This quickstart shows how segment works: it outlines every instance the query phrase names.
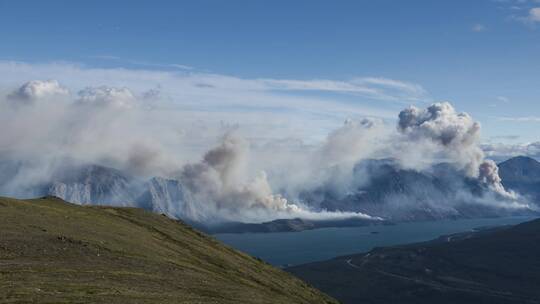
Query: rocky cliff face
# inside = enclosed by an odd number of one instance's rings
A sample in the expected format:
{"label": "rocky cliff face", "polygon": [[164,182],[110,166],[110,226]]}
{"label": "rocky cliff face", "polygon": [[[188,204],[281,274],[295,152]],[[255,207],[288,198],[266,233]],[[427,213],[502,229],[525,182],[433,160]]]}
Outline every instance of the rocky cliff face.
{"label": "rocky cliff face", "polygon": [[133,180],[115,169],[94,165],[87,165],[60,171],[53,176],[52,181],[47,190],[47,194],[58,197],[70,202],[81,204],[108,204],[118,206],[129,206],[135,197],[134,189],[132,188]]}
{"label": "rocky cliff face", "polygon": [[179,218],[185,218],[187,219],[194,218],[195,214],[191,204],[193,203],[190,194],[181,183],[180,181],[172,179],[168,179],[160,177],[154,177],[144,184],[144,191],[136,200],[138,206],[159,213],[167,214]]}
{"label": "rocky cliff face", "polygon": [[58,197],[70,202],[80,204],[89,204],[138,207],[158,213],[163,213],[175,218],[188,219],[195,217],[195,213],[192,207],[193,203],[189,193],[178,180],[155,177],[145,182],[141,182],[134,178],[130,177],[115,169],[101,166],[90,165],[60,171],[53,178],[52,183],[48,186],[46,194]]}

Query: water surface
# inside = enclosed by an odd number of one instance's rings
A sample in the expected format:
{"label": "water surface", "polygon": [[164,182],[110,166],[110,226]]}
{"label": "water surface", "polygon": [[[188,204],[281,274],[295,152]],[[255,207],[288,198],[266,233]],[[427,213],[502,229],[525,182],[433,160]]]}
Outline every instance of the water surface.
{"label": "water surface", "polygon": [[512,225],[533,219],[533,217],[506,217],[502,218],[476,219],[447,220],[404,223],[399,223],[395,225],[387,226],[352,227],[348,228],[326,228],[299,232],[267,233],[221,234],[214,234],[216,238],[233,247],[257,257],[277,266],[294,265],[328,259],[338,256],[368,251],[375,247],[410,243],[430,240],[443,235],[467,231],[476,228],[486,226]]}

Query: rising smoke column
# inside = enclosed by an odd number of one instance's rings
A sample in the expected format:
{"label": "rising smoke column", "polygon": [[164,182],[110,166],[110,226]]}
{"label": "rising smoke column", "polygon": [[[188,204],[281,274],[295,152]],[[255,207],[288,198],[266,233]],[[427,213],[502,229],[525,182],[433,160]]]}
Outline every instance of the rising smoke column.
{"label": "rising smoke column", "polygon": [[180,179],[194,195],[197,201],[211,203],[218,209],[249,209],[255,207],[259,207],[277,210],[285,210],[290,207],[286,201],[272,194],[264,173],[252,180],[247,179],[246,167],[249,155],[249,144],[240,136],[233,134],[227,134],[220,145],[208,151],[200,162],[186,165],[181,171]]}
{"label": "rising smoke column", "polygon": [[248,141],[234,133],[230,133],[225,135],[220,145],[208,151],[200,162],[183,166],[179,179],[187,188],[193,198],[191,210],[196,210],[198,214],[193,215],[195,220],[216,221],[224,220],[263,221],[281,218],[301,217],[308,219],[356,218],[373,219],[369,216],[361,213],[347,212],[314,212],[304,206],[293,203],[278,194],[274,194],[264,171],[261,172],[253,178],[248,178],[247,167],[250,152]]}
{"label": "rising smoke column", "polygon": [[456,112],[452,105],[447,102],[433,104],[425,109],[420,109],[413,106],[399,112],[398,131],[405,135],[409,140],[421,143],[426,141],[434,146],[436,153],[441,153],[448,158],[470,177],[477,178],[497,193],[506,198],[515,198],[515,194],[506,191],[501,182],[495,162],[486,159],[479,142],[480,136],[480,124],[472,119],[469,114]]}

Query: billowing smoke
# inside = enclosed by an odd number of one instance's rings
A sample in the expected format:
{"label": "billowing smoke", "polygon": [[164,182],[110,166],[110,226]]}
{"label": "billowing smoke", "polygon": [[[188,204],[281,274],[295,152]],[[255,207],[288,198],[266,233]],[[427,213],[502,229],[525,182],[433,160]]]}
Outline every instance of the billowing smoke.
{"label": "billowing smoke", "polygon": [[[13,195],[25,197],[39,195],[41,189],[53,189],[55,193],[68,195],[78,203],[90,203],[92,186],[83,181],[71,186],[53,181],[57,177],[67,174],[58,173],[66,168],[78,169],[78,166],[64,166],[65,163],[96,164],[116,168],[135,179],[140,184],[140,179],[161,176],[180,181],[185,193],[182,203],[190,206],[182,210],[170,208],[170,216],[200,221],[264,221],[279,218],[301,217],[315,219],[355,217],[369,219],[368,215],[355,212],[326,212],[322,210],[313,210],[299,202],[293,203],[273,191],[264,170],[255,173],[250,167],[251,152],[250,143],[232,128],[220,124],[221,132],[214,131],[211,139],[206,138],[209,126],[199,124],[192,126],[184,124],[169,112],[157,110],[145,103],[156,101],[145,92],[137,94],[128,89],[103,86],[85,88],[72,97],[56,82],[46,82],[59,90],[53,90],[39,81],[31,81],[16,89],[2,105],[2,118],[7,122],[5,132],[0,135],[2,162],[9,163],[5,181],[1,186],[4,195]],[[36,93],[23,99],[37,101],[24,108],[12,107],[11,98],[24,90]],[[119,198],[105,197],[120,205],[126,205],[121,199],[137,199],[137,195],[123,195]],[[216,140],[221,140],[220,144],[203,153],[204,149]],[[204,140],[202,147],[191,153],[190,148],[201,145],[200,139]],[[61,91],[66,100],[54,99]],[[198,152],[204,154],[202,160],[196,161]],[[121,193],[124,189],[113,189],[112,192]],[[42,127],[36,128],[37,119]],[[47,93],[42,92],[45,86]]]}
{"label": "billowing smoke", "polygon": [[409,140],[423,144],[432,144],[435,153],[442,153],[458,165],[462,167],[469,176],[477,177],[480,164],[484,157],[483,153],[478,144],[479,143],[480,125],[476,122],[466,113],[458,113],[448,102],[434,104],[425,109],[420,109],[412,106],[404,110],[399,113],[398,130],[408,136]]}
{"label": "billowing smoke", "polygon": [[256,221],[262,221],[277,218],[283,218],[300,217],[313,219],[358,217],[367,219],[372,218],[364,214],[348,212],[336,212],[332,213],[311,211],[305,206],[292,203],[278,194],[274,194],[268,181],[266,173],[262,171],[251,179],[247,178],[249,172],[246,166],[249,162],[250,153],[249,144],[246,140],[234,133],[228,133],[224,137],[220,145],[208,151],[200,162],[184,166],[180,173],[179,179],[189,192],[192,203],[198,206],[205,204],[202,208],[194,207],[199,212],[191,217],[200,220],[238,220],[239,216],[245,220]]}
{"label": "billowing smoke", "polygon": [[269,169],[272,174],[272,183],[283,189],[293,198],[297,197],[299,193],[322,187],[330,188],[335,192],[345,193],[355,186],[359,181],[353,177],[353,168],[360,161],[380,154],[380,150],[387,145],[385,139],[389,134],[390,129],[386,127],[382,120],[374,118],[365,118],[357,120],[347,119],[342,126],[330,132],[320,144],[309,146],[299,146],[295,143],[287,143],[291,146],[269,144],[256,152],[267,161],[272,162],[272,168]]}
{"label": "billowing smoke", "polygon": [[327,166],[333,166],[354,163],[360,159],[364,158],[375,152],[377,148],[377,140],[380,140],[383,132],[383,121],[375,119],[365,118],[358,121],[347,119],[342,127],[331,132],[327,138],[319,152],[320,162]]}
{"label": "billowing smoke", "polygon": [[[66,163],[93,164],[118,169],[104,178],[104,188],[109,189],[113,177],[120,176],[122,181],[114,183],[112,193],[121,193],[121,198],[106,196],[99,203],[113,202],[125,206],[125,200],[139,201],[139,194],[123,193],[154,177],[165,178],[180,189],[175,193],[150,191],[150,197],[164,199],[171,208],[155,208],[176,217],[200,221],[245,221],[252,222],[295,217],[318,219],[355,217],[371,218],[345,199],[365,195],[356,189],[373,180],[373,174],[359,169],[358,164],[365,160],[390,158],[403,167],[420,172],[441,162],[447,162],[468,178],[479,182],[496,195],[497,206],[516,199],[515,195],[506,191],[502,185],[495,163],[486,159],[479,145],[480,125],[465,113],[457,113],[449,103],[437,103],[425,109],[411,107],[399,113],[397,130],[383,120],[373,118],[349,119],[339,128],[331,132],[321,141],[308,144],[299,139],[259,140],[253,136],[246,137],[242,125],[213,120],[211,115],[207,120],[190,120],[190,115],[174,109],[156,89],[136,93],[125,87],[98,86],[85,88],[73,95],[56,81],[31,81],[16,89],[0,103],[0,117],[4,128],[0,135],[0,189],[4,195],[33,196],[52,188],[68,193],[70,188],[68,182],[55,180]],[[427,190],[419,189],[427,206],[439,204],[438,197],[431,197]],[[72,189],[92,190],[86,175]],[[307,200],[307,196],[324,196],[324,191],[331,192],[331,200]],[[393,195],[390,201],[400,203],[403,197]],[[407,198],[411,205],[401,204],[407,208],[418,202]],[[75,197],[91,197],[87,192]],[[95,168],[84,172],[101,172]],[[438,206],[445,211],[449,206]],[[78,203],[91,203],[79,199]]]}
{"label": "billowing smoke", "polygon": [[493,190],[497,193],[508,199],[516,199],[517,195],[511,191],[507,191],[502,184],[502,181],[499,175],[499,171],[498,167],[494,161],[489,159],[484,161],[480,164],[479,171],[479,180],[487,185]]}
{"label": "billowing smoke", "polygon": [[469,176],[479,179],[495,191],[504,196],[510,198],[516,196],[506,191],[501,183],[497,166],[492,160],[485,160],[485,155],[480,146],[480,124],[474,121],[469,114],[456,112],[449,102],[433,104],[425,109],[420,109],[412,106],[399,113],[398,130],[407,136],[410,141],[417,142],[421,145],[430,144],[434,150],[430,153],[438,153],[448,158]]}
{"label": "billowing smoke", "polygon": [[232,134],[227,134],[220,145],[207,152],[200,163],[186,165],[181,172],[180,179],[190,190],[194,197],[194,201],[203,202],[223,211],[240,214],[246,210],[258,209],[265,210],[291,212],[299,207],[290,204],[278,195],[274,195],[266,179],[266,174],[262,172],[252,180],[246,180],[247,170],[246,166],[249,149],[247,141]]}

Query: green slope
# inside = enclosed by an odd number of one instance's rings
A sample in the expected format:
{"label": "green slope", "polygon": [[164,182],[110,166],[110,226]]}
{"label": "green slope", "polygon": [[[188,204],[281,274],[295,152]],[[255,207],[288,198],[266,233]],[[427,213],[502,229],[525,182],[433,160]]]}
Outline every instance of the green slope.
{"label": "green slope", "polygon": [[43,303],[270,303],[336,303],[332,299],[290,275],[263,262],[228,247],[188,226],[163,216],[132,208],[93,207],[73,205],[54,198],[23,200],[0,198],[0,303],[38,302]]}

